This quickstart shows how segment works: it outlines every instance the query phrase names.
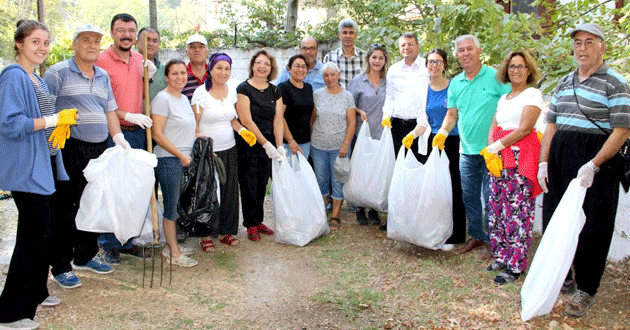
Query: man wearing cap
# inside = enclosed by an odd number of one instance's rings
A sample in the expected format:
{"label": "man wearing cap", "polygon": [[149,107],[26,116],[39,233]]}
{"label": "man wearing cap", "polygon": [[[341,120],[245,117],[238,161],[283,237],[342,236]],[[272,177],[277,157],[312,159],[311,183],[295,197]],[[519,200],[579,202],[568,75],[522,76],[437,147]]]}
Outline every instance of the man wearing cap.
{"label": "man wearing cap", "polygon": [[[145,129],[152,126],[151,118],[143,114],[143,64],[148,67],[149,75],[148,80],[157,70],[151,61],[143,62],[143,56],[131,49],[136,42],[137,24],[134,17],[125,13],[114,15],[111,21],[111,34],[114,44],[100,54],[95,64],[105,70],[109,74],[114,97],[118,106],[116,113],[119,119],[122,132],[125,138],[133,148],[146,150],[146,134]],[[104,260],[114,266],[120,262],[119,252],[138,258],[144,258],[141,247],[133,246],[131,240],[123,246],[112,233],[104,233],[99,238],[99,244],[105,253]],[[108,146],[114,146],[115,142],[108,138]]]}
{"label": "man wearing cap", "polygon": [[138,39],[137,46],[138,52],[142,54],[144,47],[144,35],[146,35],[147,58],[154,63],[157,70],[150,80],[149,91],[149,99],[152,100],[158,92],[166,88],[166,84],[165,80],[164,71],[158,58],[160,43],[160,35],[158,31],[150,27],[143,27],[138,32]]}
{"label": "man wearing cap", "polygon": [[[300,41],[300,53],[306,57],[307,61],[307,74],[303,81],[312,85],[313,91],[326,86],[320,70],[323,65],[321,61],[317,61],[318,47],[317,40],[310,36],[307,36]],[[289,79],[290,75],[286,67],[282,71],[276,83],[276,85]]]}
{"label": "man wearing cap", "polygon": [[205,82],[208,75],[208,65],[207,60],[209,52],[207,45],[207,41],[205,37],[199,34],[192,34],[187,40],[186,45],[187,45],[186,52],[189,62],[187,66],[188,78],[187,83],[183,89],[182,92],[190,101],[196,88]]}
{"label": "man wearing cap", "polygon": [[323,63],[333,62],[341,69],[340,83],[346,90],[354,77],[360,73],[364,65],[365,51],[356,47],[354,44],[358,36],[358,25],[354,20],[346,18],[339,23],[338,28],[339,38],[341,42],[341,47],[331,51],[324,56]]}
{"label": "man wearing cap", "polygon": [[616,162],[610,161],[630,135],[630,89],[625,79],[604,62],[603,55],[606,49],[604,33],[599,25],[586,23],[577,26],[571,33],[574,54],[579,67],[561,79],[556,87],[546,119],[547,123],[542,142],[538,178],[539,182],[545,193],[543,201],[543,228],[547,226],[559,202],[572,179],[577,177],[583,187],[588,188],[583,205],[586,220],[580,235],[573,263],[573,272],[569,271],[562,288],[563,293],[572,294],[564,310],[565,315],[577,317],[584,315],[593,304],[604,270],[614,228],[619,192],[619,177],[621,170]]}
{"label": "man wearing cap", "polygon": [[49,68],[44,75],[44,79],[52,95],[56,97],[55,109],[76,108],[79,119],[76,126],[71,126],[71,137],[66,141],[64,151],[64,165],[71,180],[57,182],[58,206],[60,213],[52,227],[53,250],[51,254],[51,261],[53,280],[65,288],[73,288],[82,285],[81,281],[72,271],[72,260],[76,268],[89,270],[99,273],[109,273],[114,270],[96,257],[98,250],[97,240],[98,234],[77,230],[74,220],[79,207],[79,201],[87,182],[83,175],[83,170],[91,159],[99,157],[107,147],[106,139],[109,133],[115,143],[125,148],[129,148],[129,144],[125,139],[121,131],[116,113],[117,106],[111,87],[109,75],[94,64],[100,52],[102,33],[99,28],[91,25],[83,25],[75,30],[72,47],[76,53],[71,59],[57,63]]}

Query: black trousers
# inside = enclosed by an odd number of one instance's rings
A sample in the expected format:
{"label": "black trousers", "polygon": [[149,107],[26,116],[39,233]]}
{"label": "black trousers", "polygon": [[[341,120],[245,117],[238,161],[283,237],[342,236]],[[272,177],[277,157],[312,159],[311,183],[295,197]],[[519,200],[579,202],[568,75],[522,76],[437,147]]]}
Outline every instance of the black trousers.
{"label": "black trousers", "polygon": [[266,189],[271,173],[271,161],[262,147],[258,143],[250,148],[241,138],[237,139],[238,155],[238,179],[240,188],[243,216],[243,226],[247,228],[253,227],[263,222],[264,213],[263,206]]}
{"label": "black trousers", "polygon": [[[453,205],[453,232],[450,238],[444,243],[449,244],[460,244],[466,242],[466,217],[462,194],[461,180],[459,168],[459,156],[460,140],[459,136],[449,136],[446,137],[444,153],[445,151],[449,161],[449,171],[451,178]],[[435,134],[431,133],[429,137],[429,141],[433,140]],[[431,153],[433,148],[429,147],[426,159]]]}
{"label": "black trousers", "polygon": [[57,182],[57,194],[60,211],[55,217],[52,227],[52,252],[50,263],[52,267],[51,272],[55,276],[72,270],[71,261],[78,265],[83,265],[90,261],[98,252],[97,240],[99,233],[81,231],[76,228],[75,218],[79,208],[80,199],[87,182],[83,174],[83,170],[91,159],[98,158],[107,148],[107,142],[95,143],[86,142],[71,138],[66,141],[66,145],[63,151],[64,166],[71,181]]}
{"label": "black trousers", "polygon": [[[393,117],[391,117],[391,129],[393,141],[393,145],[395,156],[396,157],[402,144],[402,139],[416,127],[417,123],[416,119],[407,120]],[[418,153],[418,139],[414,139],[414,141],[410,149],[419,161],[422,163],[426,162],[427,156],[423,156]]]}
{"label": "black trousers", "polygon": [[35,315],[38,304],[48,297],[47,283],[51,240],[51,218],[54,195],[43,195],[31,193],[13,191],[12,195],[18,211],[18,221],[15,247],[12,256],[4,288],[0,297],[0,323],[9,323],[26,318],[33,319]]}
{"label": "black trousers", "polygon": [[[596,295],[603,274],[613,234],[618,201],[619,181],[614,168],[608,163],[601,165],[600,171],[595,174],[593,184],[587,191],[583,207],[586,217],[586,222],[580,234],[576,252],[573,263],[577,288],[591,295]],[[547,226],[571,180],[577,176],[579,168],[593,158],[601,148],[608,136],[563,131],[556,131],[551,143],[548,162],[548,168],[549,180],[548,184],[549,192],[543,196],[543,230]]]}

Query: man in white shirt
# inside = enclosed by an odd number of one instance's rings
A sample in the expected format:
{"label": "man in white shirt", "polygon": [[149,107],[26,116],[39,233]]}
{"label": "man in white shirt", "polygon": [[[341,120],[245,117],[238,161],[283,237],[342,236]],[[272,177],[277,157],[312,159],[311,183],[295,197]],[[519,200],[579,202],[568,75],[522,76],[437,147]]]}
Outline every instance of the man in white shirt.
{"label": "man in white shirt", "polygon": [[[428,127],[425,110],[426,106],[427,88],[430,79],[428,70],[425,64],[425,59],[419,56],[419,46],[417,36],[411,32],[405,32],[399,39],[398,43],[402,60],[392,65],[387,72],[387,82],[385,102],[383,108],[383,126],[391,126],[394,150],[397,154],[402,144],[402,139],[419,124]],[[417,158],[422,161],[426,158],[418,155],[418,140],[415,140],[411,148]]]}

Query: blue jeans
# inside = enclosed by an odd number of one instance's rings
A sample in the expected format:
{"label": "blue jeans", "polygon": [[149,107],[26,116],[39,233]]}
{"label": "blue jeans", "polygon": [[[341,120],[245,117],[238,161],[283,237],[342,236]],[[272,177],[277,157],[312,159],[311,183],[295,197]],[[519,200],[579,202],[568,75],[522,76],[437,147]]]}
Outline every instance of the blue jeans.
{"label": "blue jeans", "polygon": [[159,182],[163,197],[163,202],[164,208],[163,217],[168,220],[175,221],[179,218],[177,211],[177,206],[180,194],[180,182],[183,175],[184,169],[180,161],[177,157],[159,157],[155,173],[158,182]]}
{"label": "blue jeans", "polygon": [[460,173],[462,188],[462,196],[468,222],[468,232],[472,238],[489,242],[488,229],[488,214],[489,182],[489,175],[482,155],[472,155],[460,154]]}
{"label": "blue jeans", "polygon": [[[132,242],[131,238],[125,245],[118,241],[113,233],[102,233],[98,239],[98,243],[102,248],[106,252],[114,250],[128,249],[132,247]],[[122,129],[123,135],[132,148],[141,149],[146,150],[146,133],[144,129],[140,128],[134,131],[130,131]],[[107,141],[108,147],[114,147],[115,144],[110,136],[108,136]]]}
{"label": "blue jeans", "polygon": [[[301,149],[302,149],[304,157],[307,159],[309,158],[310,152],[311,147],[310,142],[306,142],[308,143],[298,144]],[[287,156],[291,153],[291,149],[289,145],[290,144],[285,143],[284,146],[286,153],[287,151]]]}
{"label": "blue jeans", "polygon": [[330,186],[332,186],[332,200],[343,200],[343,184],[337,180],[334,168],[334,164],[338,154],[338,150],[321,150],[311,146],[311,157],[313,161],[314,170],[321,193],[323,197],[327,197],[331,195]]}

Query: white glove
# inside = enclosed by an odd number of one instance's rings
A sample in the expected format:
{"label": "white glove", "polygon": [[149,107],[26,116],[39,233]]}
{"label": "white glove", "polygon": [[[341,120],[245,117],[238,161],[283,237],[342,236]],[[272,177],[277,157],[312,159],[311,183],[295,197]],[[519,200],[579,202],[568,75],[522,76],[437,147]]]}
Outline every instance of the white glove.
{"label": "white glove", "polygon": [[594,176],[599,170],[599,167],[595,165],[592,161],[589,161],[589,162],[582,166],[579,170],[577,176],[577,178],[581,178],[580,182],[582,186],[586,188],[590,188],[593,182]]}
{"label": "white glove", "polygon": [[283,158],[282,157],[278,151],[273,145],[272,143],[268,141],[263,146],[263,147],[265,150],[268,157],[272,159],[276,159],[280,160]]}
{"label": "white glove", "polygon": [[117,133],[112,138],[116,146],[120,146],[127,150],[130,150],[131,148],[130,144],[126,140],[124,137],[123,133]]}
{"label": "white glove", "polygon": [[143,64],[148,70],[148,79],[151,79],[157,71],[157,69],[154,63],[150,60],[143,60]]}
{"label": "white glove", "polygon": [[278,153],[283,157],[281,158],[286,158],[286,151],[284,147],[282,146],[281,146],[277,148]]}
{"label": "white glove", "polygon": [[542,162],[540,163],[539,164],[539,168],[537,176],[538,180],[538,182],[544,193],[549,193],[547,185],[548,179],[548,162]]}
{"label": "white glove", "polygon": [[496,154],[500,151],[504,149],[505,147],[501,142],[501,140],[500,139],[487,146],[486,150],[491,153]]}
{"label": "white glove", "polygon": [[45,128],[50,128],[55,127],[57,126],[58,118],[58,114],[54,114],[52,115],[43,117],[43,118],[45,121]]}
{"label": "white glove", "polygon": [[142,128],[150,128],[152,125],[152,119],[149,117],[145,115],[141,114],[127,113],[124,120],[140,126]]}

